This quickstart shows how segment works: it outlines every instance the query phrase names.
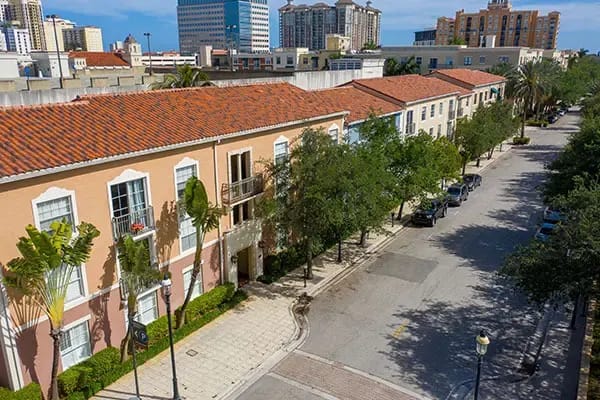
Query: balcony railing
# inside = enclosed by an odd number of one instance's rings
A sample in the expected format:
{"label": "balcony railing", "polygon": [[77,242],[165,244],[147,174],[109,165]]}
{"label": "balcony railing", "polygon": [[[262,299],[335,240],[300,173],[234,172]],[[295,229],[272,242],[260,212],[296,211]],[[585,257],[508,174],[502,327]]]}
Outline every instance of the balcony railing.
{"label": "balcony railing", "polygon": [[464,113],[464,109],[462,108],[458,108],[457,112],[457,116],[460,118],[461,117],[463,117]]}
{"label": "balcony railing", "polygon": [[224,205],[228,206],[245,200],[261,193],[264,191],[263,179],[261,175],[257,175],[252,177],[244,179],[240,181],[229,184],[222,184],[222,201]]}
{"label": "balcony railing", "polygon": [[416,127],[416,123],[412,122],[414,123],[407,123],[406,126],[406,135],[411,135],[415,134]]}
{"label": "balcony railing", "polygon": [[448,111],[448,119],[451,120],[455,119],[456,117],[456,110],[452,109]]}
{"label": "balcony railing", "polygon": [[153,208],[154,207],[150,206],[149,207],[131,212],[131,213],[117,217],[113,217],[112,222],[114,240],[117,240],[121,237],[128,234],[134,236],[141,234],[154,229],[155,227]]}

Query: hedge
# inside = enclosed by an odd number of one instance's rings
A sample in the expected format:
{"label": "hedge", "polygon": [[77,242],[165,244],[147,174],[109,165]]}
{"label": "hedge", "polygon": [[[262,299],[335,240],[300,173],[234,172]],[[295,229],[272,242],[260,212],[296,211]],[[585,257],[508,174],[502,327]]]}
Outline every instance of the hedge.
{"label": "hedge", "polygon": [[14,392],[6,388],[0,387],[0,399],[5,400],[42,400],[42,394],[41,389],[39,384],[35,383],[31,383],[20,390]]}
{"label": "hedge", "polygon": [[542,127],[547,127],[548,123],[547,121],[541,120],[527,120],[526,123],[527,126]]}
{"label": "hedge", "polygon": [[[95,354],[83,362],[72,367],[58,376],[60,396],[66,400],[80,400],[87,399],[99,391],[133,370],[133,362],[131,358],[120,364],[120,352],[118,348],[109,347]],[[247,298],[244,292],[235,290],[233,284],[226,284],[217,287],[209,292],[198,297],[188,304],[188,310],[194,310],[189,314],[185,314],[191,316],[181,328],[173,332],[174,343],[178,341],[202,327]],[[150,338],[148,349],[137,354],[137,364],[141,365],[165,350],[169,347],[167,316],[163,316],[147,326],[147,330]],[[213,305],[212,309],[208,309],[209,305]],[[16,400],[26,400],[18,397]],[[0,399],[5,400],[1,395]]]}
{"label": "hedge", "polygon": [[516,145],[524,145],[529,144],[530,140],[530,137],[522,137],[516,136],[514,137],[513,138],[513,144]]}

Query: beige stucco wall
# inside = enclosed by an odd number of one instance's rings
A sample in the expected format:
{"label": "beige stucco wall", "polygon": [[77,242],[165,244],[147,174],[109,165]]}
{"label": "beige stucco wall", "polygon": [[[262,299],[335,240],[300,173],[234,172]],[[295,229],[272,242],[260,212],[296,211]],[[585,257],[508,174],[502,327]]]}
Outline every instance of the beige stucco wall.
{"label": "beige stucco wall", "polygon": [[[413,110],[413,120],[416,124],[416,133],[423,129],[426,133],[430,133],[430,129],[433,128],[433,137],[437,138],[438,134],[438,126],[441,125],[441,132],[440,137],[447,135],[447,125],[449,121],[450,102],[452,99],[454,111],[457,109],[457,95],[451,95],[423,102],[415,103],[407,106],[407,111]],[[421,119],[423,106],[426,108],[425,120]],[[433,117],[431,117],[431,107],[435,105],[435,113]],[[443,104],[442,112],[440,114],[440,104]]]}

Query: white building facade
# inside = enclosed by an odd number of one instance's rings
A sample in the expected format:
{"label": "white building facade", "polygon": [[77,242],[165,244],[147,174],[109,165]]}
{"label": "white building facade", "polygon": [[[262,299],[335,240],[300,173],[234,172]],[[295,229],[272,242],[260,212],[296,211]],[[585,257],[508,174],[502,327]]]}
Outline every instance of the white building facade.
{"label": "white building facade", "polygon": [[29,31],[26,29],[9,28],[5,28],[4,33],[6,44],[7,50],[10,52],[15,52],[21,55],[25,55],[31,52],[32,48]]}

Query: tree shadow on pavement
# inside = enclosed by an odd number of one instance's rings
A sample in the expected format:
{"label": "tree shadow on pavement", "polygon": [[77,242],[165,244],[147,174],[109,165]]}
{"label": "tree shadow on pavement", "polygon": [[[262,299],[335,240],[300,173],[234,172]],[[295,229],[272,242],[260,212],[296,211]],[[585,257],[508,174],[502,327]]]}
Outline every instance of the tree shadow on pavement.
{"label": "tree shadow on pavement", "polygon": [[[532,307],[528,306],[524,298],[506,286],[502,279],[495,276],[481,276],[481,283],[470,287],[473,293],[468,305],[455,305],[441,301],[433,301],[422,305],[417,309],[399,309],[393,316],[398,321],[409,321],[406,328],[401,334],[396,330],[394,334],[388,336],[389,348],[385,355],[399,367],[394,377],[419,388],[434,399],[444,399],[453,389],[466,381],[474,379],[477,360],[475,350],[475,337],[481,328],[486,330],[492,342],[488,349],[482,379],[513,374],[520,363],[522,351],[529,337],[535,329],[537,313]],[[500,385],[491,389],[501,394],[504,388]]]}

